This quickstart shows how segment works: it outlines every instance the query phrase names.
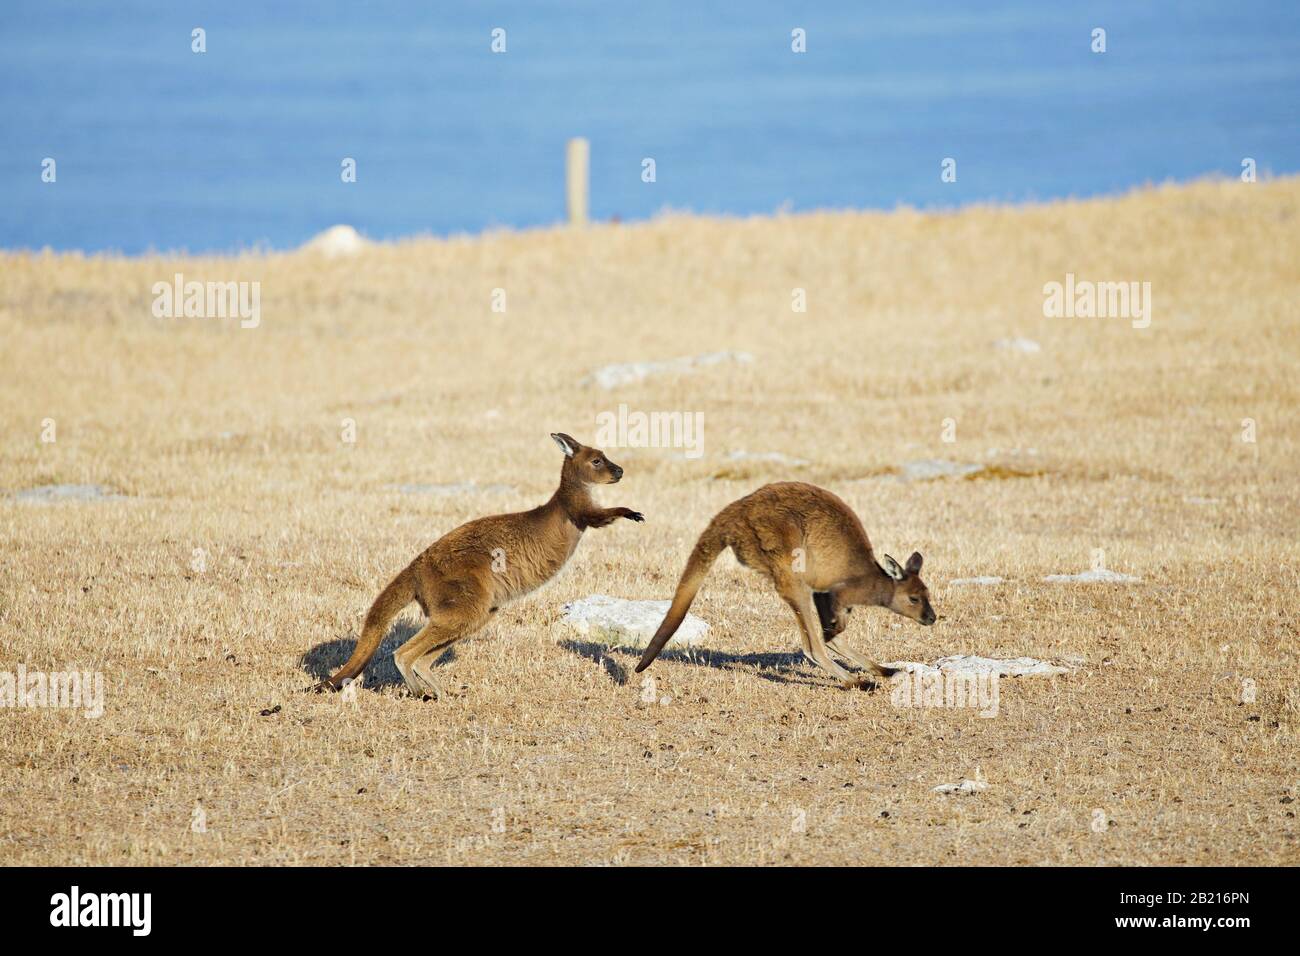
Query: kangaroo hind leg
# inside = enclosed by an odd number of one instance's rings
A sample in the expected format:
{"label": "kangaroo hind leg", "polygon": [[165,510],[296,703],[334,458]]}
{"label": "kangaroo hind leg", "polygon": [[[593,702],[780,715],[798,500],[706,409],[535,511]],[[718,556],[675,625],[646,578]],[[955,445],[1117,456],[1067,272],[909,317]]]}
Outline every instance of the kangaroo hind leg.
{"label": "kangaroo hind leg", "polygon": [[450,627],[440,620],[429,620],[421,630],[394,652],[394,662],[410,692],[417,697],[431,697],[437,699],[444,696],[441,687],[421,664],[426,657],[433,655],[433,660],[462,636],[458,628]]}
{"label": "kangaroo hind leg", "polygon": [[837,679],[845,687],[859,686],[859,681],[830,657],[823,637],[821,624],[813,598],[813,592],[802,582],[786,581],[778,585],[779,594],[793,610],[800,626],[805,652],[817,665]]}
{"label": "kangaroo hind leg", "polygon": [[419,632],[397,649],[394,655],[394,662],[411,692],[416,696],[439,698],[446,696],[431,672],[432,665],[451,645],[477,631],[489,618],[489,594],[477,594],[477,588],[447,588],[441,600],[429,603],[430,618]]}

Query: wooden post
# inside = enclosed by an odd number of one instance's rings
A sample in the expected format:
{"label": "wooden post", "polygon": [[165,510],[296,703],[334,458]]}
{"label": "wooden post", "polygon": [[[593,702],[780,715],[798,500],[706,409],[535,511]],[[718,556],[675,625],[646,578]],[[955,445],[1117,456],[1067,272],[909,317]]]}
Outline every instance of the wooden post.
{"label": "wooden post", "polygon": [[588,218],[589,183],[588,182],[589,146],[587,139],[579,137],[568,140],[566,158],[566,193],[568,220],[571,225],[586,225]]}

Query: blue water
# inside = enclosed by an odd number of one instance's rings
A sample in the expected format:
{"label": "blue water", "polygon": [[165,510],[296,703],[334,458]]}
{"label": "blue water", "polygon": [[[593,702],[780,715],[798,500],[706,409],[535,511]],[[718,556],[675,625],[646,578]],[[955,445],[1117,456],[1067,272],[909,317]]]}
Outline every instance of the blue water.
{"label": "blue water", "polygon": [[[551,223],[563,218],[563,143],[578,134],[591,140],[592,217],[646,218],[665,207],[730,214],[846,207],[940,206],[1112,193],[1147,182],[1240,172],[1243,156],[1276,174],[1300,171],[1300,2],[1058,2],[728,3],[699,0],[556,2],[177,2],[0,0],[0,247],[139,251],[290,247],[341,221],[375,238]],[[940,182],[942,158],[957,159],[957,183]],[[808,53],[791,53],[790,31],[807,30]],[[507,53],[489,51],[492,28],[506,29]],[[356,158],[358,182],[340,181],[342,158]],[[206,29],[207,53],[191,53],[191,29]],[[1107,30],[1107,53],[1091,53],[1091,30]],[[642,158],[656,159],[657,183],[641,182]],[[57,161],[57,183],[41,183],[43,158]]]}

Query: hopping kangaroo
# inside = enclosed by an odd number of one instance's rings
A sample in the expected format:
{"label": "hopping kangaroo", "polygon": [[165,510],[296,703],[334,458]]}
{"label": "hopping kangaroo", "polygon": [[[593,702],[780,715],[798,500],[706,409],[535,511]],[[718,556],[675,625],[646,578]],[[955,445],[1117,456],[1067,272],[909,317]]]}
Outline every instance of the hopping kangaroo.
{"label": "hopping kangaroo", "polygon": [[[888,676],[892,671],[833,642],[847,624],[846,616],[855,605],[877,605],[930,626],[936,619],[926,586],[919,577],[923,556],[913,552],[904,569],[888,554],[878,564],[862,523],[845,502],[830,492],[804,482],[771,483],[727,506],[714,517],[694,547],[666,615],[635,669],[639,673],[650,665],[681,624],[712,563],[729,546],[741,564],[765,574],[798,618],[805,656],[841,681],[844,687],[871,686],[871,675]],[[870,674],[857,679],[829,656],[828,649]]]}
{"label": "hopping kangaroo", "polygon": [[394,652],[395,663],[410,690],[417,696],[442,696],[429,668],[451,644],[479,630],[502,605],[526,595],[552,578],[573,554],[586,527],[604,527],[620,517],[642,522],[644,515],[624,507],[600,508],[592,499],[590,485],[618,483],[624,471],[600,450],[584,446],[566,434],[550,435],[565,454],[559,486],[548,502],[529,511],[485,517],[465,523],[434,542],[384,588],[367,612],[361,634],[347,663],[315,689],[339,689],[346,680],[357,678],[377,651],[392,619],[412,601],[418,602],[428,621],[421,630]]}

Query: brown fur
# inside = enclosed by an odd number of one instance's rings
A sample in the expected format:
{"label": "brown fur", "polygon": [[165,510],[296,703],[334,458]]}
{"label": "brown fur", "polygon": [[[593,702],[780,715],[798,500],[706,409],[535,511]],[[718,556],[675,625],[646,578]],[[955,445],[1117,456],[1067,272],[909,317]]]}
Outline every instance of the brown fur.
{"label": "brown fur", "polygon": [[806,656],[848,686],[861,686],[871,680],[856,679],[829,657],[828,649],[875,675],[887,676],[890,671],[848,649],[829,645],[846,628],[846,616],[855,605],[878,605],[927,625],[936,620],[926,587],[919,577],[923,557],[914,552],[904,569],[887,555],[878,564],[861,521],[838,496],[805,482],[772,483],[727,506],[711,521],[692,551],[667,614],[636,667],[638,673],[650,665],[681,624],[713,561],[729,546],[741,564],[765,574],[796,615]]}
{"label": "brown fur", "polygon": [[616,483],[624,472],[598,449],[585,446],[559,432],[551,436],[566,454],[558,488],[549,501],[529,511],[484,517],[459,526],[429,546],[383,589],[368,611],[360,637],[348,662],[315,689],[336,689],[360,675],[378,649],[392,619],[412,601],[417,601],[427,618],[425,626],[394,653],[395,662],[410,690],[420,696],[441,696],[428,668],[451,644],[476,632],[502,605],[525,596],[552,578],[573,554],[585,528],[606,526],[619,517],[641,522],[644,516],[625,507],[602,508],[592,500],[590,485]]}

